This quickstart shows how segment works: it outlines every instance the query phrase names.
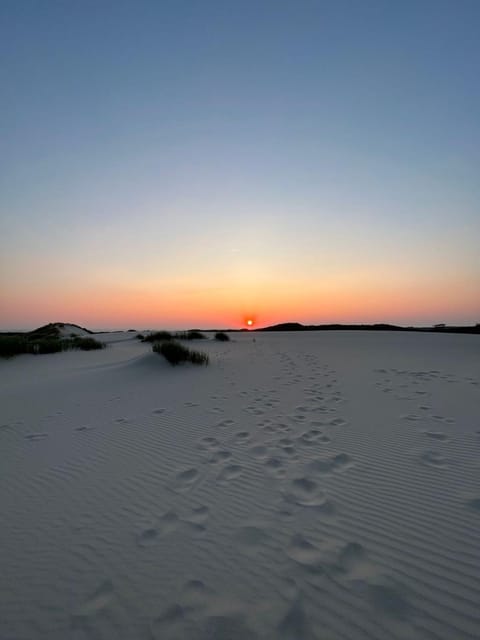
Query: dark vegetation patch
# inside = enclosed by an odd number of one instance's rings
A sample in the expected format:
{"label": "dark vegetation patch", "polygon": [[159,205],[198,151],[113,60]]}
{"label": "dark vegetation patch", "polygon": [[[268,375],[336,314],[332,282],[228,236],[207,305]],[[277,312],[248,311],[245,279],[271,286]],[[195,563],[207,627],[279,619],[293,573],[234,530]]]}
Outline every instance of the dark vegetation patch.
{"label": "dark vegetation patch", "polygon": [[190,362],[194,364],[205,365],[209,365],[209,358],[207,354],[189,349],[178,342],[174,340],[167,340],[169,341],[155,342],[152,347],[153,351],[164,356],[171,365],[176,365],[185,362]]}
{"label": "dark vegetation patch", "polygon": [[192,340],[205,339],[206,337],[204,334],[197,330],[190,330],[188,331],[178,332],[174,334],[174,338],[176,339],[187,340]]}
{"label": "dark vegetation patch", "polygon": [[31,354],[36,355],[54,353],[69,350],[92,350],[105,348],[105,344],[90,337],[82,337],[76,336],[72,338],[60,338],[58,334],[50,331],[40,332],[37,330],[29,333],[0,335],[0,357],[8,358],[21,354]]}
{"label": "dark vegetation patch", "polygon": [[216,332],[215,335],[215,339],[219,341],[229,341],[230,339],[228,335],[224,332]]}
{"label": "dark vegetation patch", "polygon": [[169,341],[173,339],[173,335],[170,332],[166,331],[158,331],[150,334],[144,337],[144,341],[147,342],[151,342],[153,343],[163,341]]}

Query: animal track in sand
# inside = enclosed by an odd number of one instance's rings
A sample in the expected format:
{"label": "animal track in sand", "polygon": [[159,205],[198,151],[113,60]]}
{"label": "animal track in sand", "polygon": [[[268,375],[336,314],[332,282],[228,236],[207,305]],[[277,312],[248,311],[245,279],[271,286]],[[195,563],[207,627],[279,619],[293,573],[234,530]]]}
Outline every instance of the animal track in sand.
{"label": "animal track in sand", "polygon": [[247,443],[250,439],[250,433],[247,431],[240,431],[235,434],[235,439],[239,444],[243,444]]}
{"label": "animal track in sand", "polygon": [[24,436],[26,440],[27,439],[31,441],[43,440],[49,437],[47,433],[36,433],[34,434],[28,434]]}
{"label": "animal track in sand", "polygon": [[216,480],[221,483],[230,481],[238,477],[243,473],[243,469],[240,465],[234,464],[228,464],[221,470]]}
{"label": "animal track in sand", "polygon": [[301,444],[309,446],[313,446],[319,441],[323,434],[321,430],[314,428],[301,434],[296,440]]}
{"label": "animal track in sand", "polygon": [[95,428],[94,426],[90,425],[83,425],[78,427],[77,428],[76,426],[75,431],[87,431],[94,430]]}
{"label": "animal track in sand", "polygon": [[293,479],[289,484],[288,489],[283,492],[284,499],[288,502],[294,503],[301,506],[308,507],[316,507],[328,512],[333,512],[333,505],[327,498],[325,493],[315,480],[305,476]]}
{"label": "animal track in sand", "polygon": [[138,546],[143,547],[149,547],[157,544],[160,538],[171,533],[176,530],[179,524],[179,518],[176,512],[172,511],[168,511],[157,519],[155,522],[144,528],[136,536]]}
{"label": "animal track in sand", "polygon": [[257,459],[263,460],[264,459],[269,456],[268,455],[269,451],[267,447],[262,445],[256,445],[252,447],[251,447],[248,451],[251,456]]}
{"label": "animal track in sand", "polygon": [[220,445],[220,443],[218,439],[214,437],[209,436],[205,436],[199,440],[198,445],[197,445],[199,449],[206,450],[213,450],[217,449]]}
{"label": "animal track in sand", "polygon": [[106,608],[112,599],[114,594],[114,587],[111,580],[106,580],[100,584],[98,588],[88,597],[84,601],[73,614],[72,617],[74,622],[80,619],[88,618],[93,616]]}
{"label": "animal track in sand", "polygon": [[434,467],[441,468],[448,466],[448,462],[442,455],[437,452],[433,451],[426,451],[420,455],[420,459],[422,464]]}
{"label": "animal track in sand", "polygon": [[159,535],[158,529],[154,527],[143,529],[137,537],[137,542],[138,546],[143,547],[147,547],[152,546],[157,543]]}
{"label": "animal track in sand", "polygon": [[234,423],[235,425],[235,421],[231,419],[226,419],[219,422],[218,422],[216,426],[220,428],[232,426]]}
{"label": "animal track in sand", "polygon": [[198,478],[199,474],[198,470],[195,468],[190,468],[185,470],[178,473],[175,477],[174,486],[174,490],[179,491],[185,491],[191,488],[191,487],[195,482]]}
{"label": "animal track in sand", "polygon": [[150,632],[153,640],[177,640],[185,638],[192,638],[199,637],[199,630],[197,625],[194,621],[187,619],[187,610],[177,604],[174,605],[165,610],[163,614],[153,620],[150,624]]}
{"label": "animal track in sand", "polygon": [[286,551],[287,556],[289,557],[299,564],[319,571],[322,571],[320,563],[321,559],[321,554],[320,549],[313,544],[301,534],[295,534],[291,539]]}
{"label": "animal track in sand", "polygon": [[286,476],[286,470],[284,467],[284,462],[280,459],[276,457],[270,457],[264,463],[265,467],[268,472],[276,477],[280,478]]}
{"label": "animal track in sand", "polygon": [[187,528],[188,532],[195,535],[199,535],[203,534],[206,530],[205,524],[207,520],[209,515],[209,509],[203,505],[192,509],[190,513],[181,518],[182,525]]}
{"label": "animal track in sand", "polygon": [[329,424],[333,426],[344,426],[348,423],[347,422],[345,419],[341,418],[335,418],[331,420]]}
{"label": "animal track in sand", "polygon": [[165,413],[166,409],[164,408],[157,408],[153,410],[152,413],[155,414],[159,415]]}
{"label": "animal track in sand", "polygon": [[429,437],[436,440],[441,441],[446,441],[448,440],[448,436],[442,432],[434,431],[423,431],[424,434]]}
{"label": "animal track in sand", "polygon": [[213,454],[209,460],[210,465],[211,464],[215,464],[222,463],[230,459],[232,455],[230,451],[222,449],[215,452]]}
{"label": "animal track in sand", "polygon": [[313,473],[325,474],[333,472],[340,472],[347,469],[353,465],[353,460],[347,453],[341,453],[327,459],[318,459],[311,462],[306,466],[308,470]]}
{"label": "animal track in sand", "polygon": [[304,609],[302,599],[299,595],[288,607],[287,612],[278,625],[275,637],[286,640],[299,639],[309,640],[315,637],[314,630],[309,621]]}

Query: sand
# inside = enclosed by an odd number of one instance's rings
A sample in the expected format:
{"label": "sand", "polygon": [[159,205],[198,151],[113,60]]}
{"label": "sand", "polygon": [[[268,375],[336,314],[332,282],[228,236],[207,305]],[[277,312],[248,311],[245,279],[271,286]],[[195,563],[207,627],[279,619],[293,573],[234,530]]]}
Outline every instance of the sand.
{"label": "sand", "polygon": [[129,332],[94,336],[109,343],[104,351],[21,356],[0,363],[0,636],[1,640],[206,639],[471,639],[480,637],[480,347],[479,336],[358,332],[318,332],[310,333],[231,334],[232,342],[203,341],[194,345],[210,353],[210,367],[172,367]]}

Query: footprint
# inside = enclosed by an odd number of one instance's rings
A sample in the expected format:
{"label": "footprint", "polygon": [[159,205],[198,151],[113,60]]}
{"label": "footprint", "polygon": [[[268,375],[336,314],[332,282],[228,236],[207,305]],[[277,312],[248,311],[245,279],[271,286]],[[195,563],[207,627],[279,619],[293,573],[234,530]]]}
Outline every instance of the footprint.
{"label": "footprint", "polygon": [[185,638],[192,638],[199,637],[199,629],[195,622],[187,618],[187,612],[188,610],[178,604],[177,603],[165,610],[165,612],[150,623],[150,630],[153,640],[177,640]]}
{"label": "footprint", "polygon": [[436,452],[432,451],[425,451],[421,456],[421,462],[426,465],[441,468],[448,466],[446,459],[440,454]]}
{"label": "footprint", "polygon": [[40,440],[48,438],[48,434],[44,433],[37,433],[35,434],[31,434],[25,435],[25,439],[32,441]]}
{"label": "footprint", "polygon": [[250,455],[255,458],[258,459],[262,460],[268,457],[268,455],[269,451],[268,451],[267,447],[266,447],[262,445],[258,445],[251,447],[249,450]]}
{"label": "footprint", "polygon": [[180,599],[182,604],[189,610],[193,610],[204,609],[211,601],[214,594],[210,588],[202,581],[197,579],[192,579],[185,583],[181,589]]}
{"label": "footprint", "polygon": [[218,422],[216,426],[220,428],[225,427],[231,426],[234,424],[234,420],[228,419],[226,419],[219,422]]}
{"label": "footprint", "polygon": [[209,514],[209,509],[205,505],[201,505],[201,506],[193,508],[192,511],[182,520],[189,522],[199,524],[204,524],[208,518]]}
{"label": "footprint", "polygon": [[319,507],[328,512],[333,511],[333,506],[327,498],[325,493],[315,481],[307,477],[301,477],[292,480],[287,491],[283,494],[286,501],[307,507]]}
{"label": "footprint", "polygon": [[79,619],[91,617],[106,608],[112,599],[114,594],[114,588],[111,580],[105,580],[78,608],[73,614],[73,618],[78,620]]}
{"label": "footprint", "polygon": [[76,427],[75,430],[78,431],[89,431],[95,429],[95,427],[91,425],[81,425],[83,426]]}
{"label": "footprint", "polygon": [[159,531],[155,527],[151,527],[141,531],[137,537],[137,542],[138,546],[143,547],[147,547],[152,546],[158,542],[159,536]]}
{"label": "footprint", "polygon": [[176,475],[175,480],[174,489],[178,491],[185,491],[191,488],[194,483],[198,479],[199,473],[197,469],[192,467],[181,472]]}
{"label": "footprint", "polygon": [[348,422],[344,419],[342,418],[335,418],[331,420],[330,423],[333,426],[345,426],[347,423]]}
{"label": "footprint", "polygon": [[295,534],[291,539],[286,551],[287,556],[289,557],[299,564],[311,568],[321,571],[321,551],[307,539],[300,534]]}
{"label": "footprint", "polygon": [[348,454],[342,453],[327,459],[318,459],[311,462],[307,465],[308,470],[314,473],[324,474],[337,471],[338,472],[342,471],[353,465],[352,459]]}
{"label": "footprint", "polygon": [[314,630],[309,622],[303,606],[301,597],[297,597],[291,605],[290,605],[286,614],[278,625],[276,637],[286,640],[299,639],[309,639],[314,637]]}
{"label": "footprint", "polygon": [[315,445],[319,439],[322,435],[322,431],[318,429],[312,429],[305,432],[298,438],[298,442],[305,445],[310,446]]}
{"label": "footprint", "polygon": [[167,410],[164,408],[157,408],[152,411],[153,414],[157,414],[158,415],[162,414]]}
{"label": "footprint", "polygon": [[169,510],[158,519],[156,529],[158,531],[158,535],[164,536],[173,532],[177,529],[179,522],[179,517],[175,511]]}
{"label": "footprint", "polygon": [[405,420],[412,422],[416,422],[422,420],[422,417],[416,414],[409,414],[401,416],[402,419]]}
{"label": "footprint", "polygon": [[273,475],[277,477],[283,477],[286,475],[286,471],[284,467],[284,464],[282,460],[276,457],[269,457],[265,462],[265,466],[267,471]]}
{"label": "footprint", "polygon": [[247,431],[240,431],[242,432],[237,432],[235,435],[235,439],[240,443],[246,443],[250,438],[250,433]]}
{"label": "footprint", "polygon": [[197,446],[201,449],[204,450],[213,450],[220,446],[220,442],[214,437],[207,436],[200,439]]}
{"label": "footprint", "polygon": [[217,482],[227,482],[236,478],[240,476],[243,470],[243,468],[239,465],[234,464],[230,464],[225,466],[219,474],[217,478]]}
{"label": "footprint", "polygon": [[215,464],[222,463],[230,459],[232,456],[231,452],[227,450],[220,450],[213,453],[213,454],[209,460],[210,464]]}
{"label": "footprint", "polygon": [[424,431],[423,433],[427,436],[433,439],[439,440],[440,441],[444,441],[448,440],[448,436],[442,432],[432,431]]}

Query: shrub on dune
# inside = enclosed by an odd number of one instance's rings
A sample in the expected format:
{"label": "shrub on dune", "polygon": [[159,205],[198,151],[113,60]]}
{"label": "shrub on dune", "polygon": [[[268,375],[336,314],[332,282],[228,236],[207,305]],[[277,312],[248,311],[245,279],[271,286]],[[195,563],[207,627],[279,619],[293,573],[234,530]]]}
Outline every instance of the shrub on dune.
{"label": "shrub on dune", "polygon": [[5,358],[12,357],[16,355],[28,352],[28,342],[24,337],[18,336],[12,335],[14,336],[0,336],[0,356]]}
{"label": "shrub on dune", "polygon": [[215,339],[219,341],[229,341],[230,339],[228,335],[224,332],[219,332],[215,333]]}
{"label": "shrub on dune", "polygon": [[163,342],[157,342],[153,344],[152,348],[154,352],[163,355],[171,365],[176,365],[185,362],[190,362],[194,364],[208,365],[209,361],[209,358],[207,354],[189,349],[175,341],[165,341]]}
{"label": "shrub on dune", "polygon": [[177,339],[184,340],[191,340],[204,339],[207,337],[199,331],[195,330],[190,330],[188,331],[184,331],[175,333],[173,337]]}
{"label": "shrub on dune", "polygon": [[173,337],[171,333],[167,331],[158,331],[147,335],[144,339],[144,341],[149,342],[169,341],[173,339]]}
{"label": "shrub on dune", "polygon": [[72,340],[72,348],[76,349],[85,350],[94,350],[101,349],[105,348],[105,344],[93,338],[76,337],[76,338]]}
{"label": "shrub on dune", "polygon": [[29,346],[30,347],[29,352],[36,354],[45,354],[61,352],[65,348],[61,340],[54,338],[45,339],[32,342]]}
{"label": "shrub on dune", "polygon": [[187,339],[191,340],[198,339],[204,339],[207,337],[199,331],[197,330],[191,330],[187,332]]}
{"label": "shrub on dune", "polygon": [[92,350],[105,348],[105,344],[89,337],[87,338],[76,336],[72,338],[63,339],[43,333],[48,337],[39,337],[38,333],[0,336],[0,356],[5,357],[11,357],[17,355],[26,353],[36,355],[56,353],[64,351],[77,349],[84,350]]}

